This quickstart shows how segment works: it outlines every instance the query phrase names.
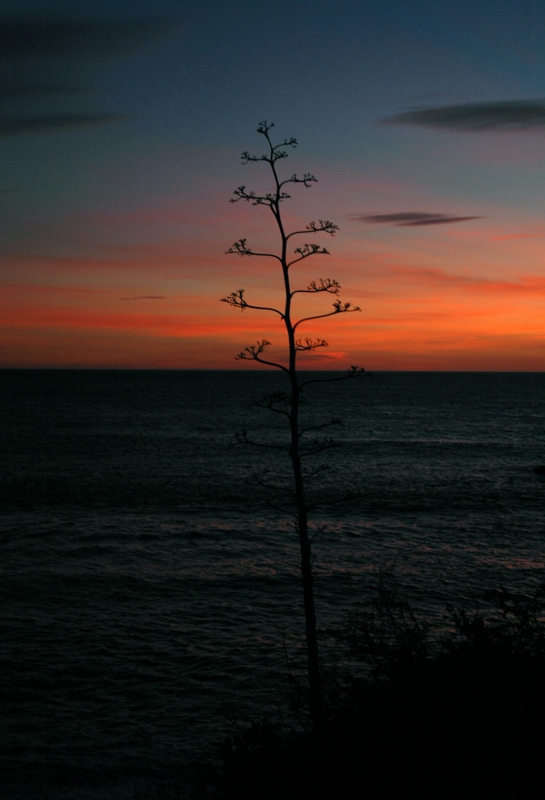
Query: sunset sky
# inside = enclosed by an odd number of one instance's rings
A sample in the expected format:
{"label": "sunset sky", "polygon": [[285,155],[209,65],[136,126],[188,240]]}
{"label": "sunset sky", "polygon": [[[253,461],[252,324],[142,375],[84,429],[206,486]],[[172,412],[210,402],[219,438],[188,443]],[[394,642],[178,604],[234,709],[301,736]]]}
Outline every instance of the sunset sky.
{"label": "sunset sky", "polygon": [[[544,370],[545,364],[545,4],[542,0],[382,0],[301,1],[295,0],[107,0],[3,0],[0,21],[0,164],[0,367],[241,368],[234,355],[261,337],[273,341],[272,354],[281,359],[285,338],[275,316],[230,308],[218,299],[242,287],[251,301],[266,305],[281,301],[281,276],[273,260],[242,258],[224,253],[241,236],[253,247],[275,246],[273,219],[268,209],[229,201],[236,186],[270,189],[266,164],[241,165],[240,152],[264,153],[256,128],[260,120],[274,120],[276,139],[295,136],[300,144],[281,165],[285,174],[312,172],[319,180],[310,190],[295,186],[283,209],[288,229],[326,218],[340,226],[337,236],[314,239],[332,254],[309,259],[293,280],[303,287],[312,279],[333,278],[342,284],[341,298],[361,306],[361,312],[325,320],[300,332],[328,339],[329,347],[301,360],[304,367],[342,369],[354,363],[373,370]],[[313,313],[330,310],[331,297],[312,297]]]}

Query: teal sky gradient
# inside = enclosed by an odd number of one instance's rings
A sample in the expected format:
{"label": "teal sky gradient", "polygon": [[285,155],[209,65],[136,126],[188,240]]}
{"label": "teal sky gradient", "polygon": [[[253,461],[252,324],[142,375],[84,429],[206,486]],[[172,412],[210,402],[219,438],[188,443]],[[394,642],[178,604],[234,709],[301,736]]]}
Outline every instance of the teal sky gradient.
{"label": "teal sky gradient", "polygon": [[[287,220],[334,219],[342,231],[326,245],[334,255],[328,264],[317,263],[309,277],[336,276],[364,312],[326,333],[334,355],[322,365],[340,367],[355,360],[373,368],[454,369],[544,369],[545,225],[542,196],[545,183],[545,4],[529,0],[437,2],[308,2],[135,0],[6,1],[0,16],[0,145],[1,303],[0,366],[234,366],[232,355],[266,329],[262,317],[239,317],[216,302],[244,281],[249,289],[275,298],[277,281],[272,268],[225,256],[225,250],[241,235],[268,242],[272,230],[263,210],[227,203],[234,188],[242,183],[258,188],[267,184],[259,165],[240,166],[240,151],[262,152],[255,128],[260,119],[274,120],[279,139],[295,135],[300,145],[285,166],[288,172],[315,172],[320,184],[286,204]],[[399,225],[391,214],[444,215],[433,224]],[[440,112],[452,106],[456,124],[441,125]],[[421,123],[414,112],[432,110],[431,124]]]}

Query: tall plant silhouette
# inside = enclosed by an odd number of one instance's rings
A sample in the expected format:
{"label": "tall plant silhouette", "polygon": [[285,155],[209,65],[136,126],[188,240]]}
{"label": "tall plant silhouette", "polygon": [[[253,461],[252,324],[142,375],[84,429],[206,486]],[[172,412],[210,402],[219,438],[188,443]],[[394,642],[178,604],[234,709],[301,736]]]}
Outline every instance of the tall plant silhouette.
{"label": "tall plant silhouette", "polygon": [[[335,419],[301,428],[300,413],[304,390],[309,384],[356,377],[365,371],[353,365],[342,377],[301,379],[297,363],[298,355],[329,346],[324,339],[298,336],[303,323],[361,310],[356,306],[338,299],[340,284],[331,277],[312,281],[303,288],[292,288],[292,271],[294,266],[315,256],[329,254],[327,249],[315,243],[306,242],[290,251],[290,242],[294,237],[313,236],[322,233],[333,236],[340,228],[329,220],[312,221],[303,229],[287,233],[282,219],[281,204],[290,197],[285,188],[291,184],[308,188],[318,180],[309,172],[300,177],[295,174],[283,179],[278,176],[277,163],[288,157],[287,148],[297,148],[297,139],[291,138],[274,145],[270,133],[275,124],[264,121],[259,124],[257,132],[267,142],[267,153],[258,157],[246,151],[241,156],[243,164],[262,161],[269,166],[272,178],[272,190],[261,195],[240,185],[234,192],[233,203],[243,201],[270,209],[278,231],[280,249],[275,253],[254,251],[242,237],[226,252],[244,257],[258,257],[274,259],[278,262],[283,282],[283,309],[249,302],[242,288],[221,299],[226,303],[241,310],[251,309],[270,312],[279,316],[287,334],[286,361],[282,363],[269,359],[267,352],[270,342],[265,338],[247,347],[236,356],[237,360],[249,360],[280,370],[287,378],[290,390],[263,395],[255,404],[285,418],[290,433],[286,444],[253,440],[244,430],[236,434],[238,442],[287,452],[291,465],[291,485],[281,486],[271,484],[265,472],[255,477],[263,487],[285,491],[291,497],[293,526],[299,537],[307,649],[310,711],[313,727],[317,727],[322,717],[323,707],[314,594],[309,513],[314,506],[308,499],[307,483],[321,468],[306,468],[306,459],[334,446],[332,439],[319,437],[322,431],[341,422]],[[293,320],[293,298],[299,294],[334,295],[333,310]]]}

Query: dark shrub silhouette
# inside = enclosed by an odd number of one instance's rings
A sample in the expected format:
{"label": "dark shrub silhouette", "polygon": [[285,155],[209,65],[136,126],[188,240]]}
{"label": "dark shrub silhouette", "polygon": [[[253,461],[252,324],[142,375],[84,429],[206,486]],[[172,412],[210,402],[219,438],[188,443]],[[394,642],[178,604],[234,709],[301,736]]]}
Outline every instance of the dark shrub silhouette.
{"label": "dark shrub silhouette", "polygon": [[364,680],[346,677],[335,707],[329,706],[328,720],[318,732],[284,732],[267,722],[258,722],[228,742],[224,750],[225,798],[337,798],[382,797],[391,793],[429,797],[492,796],[515,792],[518,796],[529,797],[541,774],[544,741],[543,722],[545,711],[545,656],[544,587],[529,596],[516,595],[503,588],[487,593],[488,610],[471,611],[450,607],[445,618],[451,628],[438,637],[417,618],[391,576],[382,576],[376,602],[352,620],[344,639],[360,662],[367,661],[368,677]]}

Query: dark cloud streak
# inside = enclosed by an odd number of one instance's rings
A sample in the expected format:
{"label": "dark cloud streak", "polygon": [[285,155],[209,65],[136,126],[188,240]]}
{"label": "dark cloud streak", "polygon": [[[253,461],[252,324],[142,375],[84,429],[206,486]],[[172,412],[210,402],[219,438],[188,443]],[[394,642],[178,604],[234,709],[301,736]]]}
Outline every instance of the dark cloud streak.
{"label": "dark cloud streak", "polygon": [[456,223],[483,218],[479,216],[460,216],[426,212],[396,212],[398,213],[363,215],[355,215],[351,217],[352,220],[369,224],[383,224],[399,226],[409,226],[413,227]]}
{"label": "dark cloud streak", "polygon": [[98,65],[98,60],[138,55],[180,32],[183,24],[181,18],[121,19],[85,20],[48,15],[34,16],[12,16],[0,15],[0,98],[3,102],[3,110],[0,119],[0,137],[71,129],[126,119],[125,115],[88,108],[86,87],[92,74],[103,67]]}
{"label": "dark cloud streak", "polygon": [[81,87],[65,84],[39,83],[20,84],[0,84],[0,98],[8,99],[44,97],[53,96],[64,94],[75,94],[82,91]]}
{"label": "dark cloud streak", "polygon": [[69,20],[29,16],[11,17],[0,17],[0,59],[46,59],[94,57],[129,55],[140,52],[154,44],[156,40],[172,34],[181,28],[182,23],[180,19],[99,20]]}
{"label": "dark cloud streak", "polygon": [[494,130],[511,132],[538,128],[545,126],[545,99],[519,101],[506,101],[455,105],[421,109],[401,113],[379,120],[385,124],[417,126],[454,131],[471,132],[493,131]]}
{"label": "dark cloud streak", "polygon": [[127,116],[110,114],[77,114],[61,114],[39,115],[24,117],[18,117],[0,118],[0,137],[15,135],[46,132],[63,130],[123,120]]}

